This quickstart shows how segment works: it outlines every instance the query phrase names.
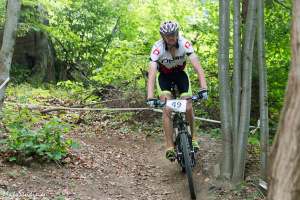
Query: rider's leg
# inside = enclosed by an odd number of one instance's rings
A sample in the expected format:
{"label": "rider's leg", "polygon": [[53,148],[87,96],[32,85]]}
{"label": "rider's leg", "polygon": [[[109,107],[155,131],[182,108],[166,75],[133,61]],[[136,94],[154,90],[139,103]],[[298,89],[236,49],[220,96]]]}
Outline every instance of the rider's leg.
{"label": "rider's leg", "polygon": [[[172,161],[175,159],[176,155],[174,147],[173,138],[173,126],[171,116],[172,112],[170,108],[164,107],[163,112],[163,127],[165,136],[166,148],[166,158]],[[160,95],[160,100],[163,101],[171,99],[171,96],[169,95],[162,95],[161,97]]]}
{"label": "rider's leg", "polygon": [[[173,126],[171,118],[171,109],[166,107],[163,110],[163,127],[165,136],[166,146],[167,149],[174,148],[173,139]],[[166,94],[161,96],[160,95],[160,100],[163,101],[171,99],[171,96]]]}
{"label": "rider's leg", "polygon": [[[170,109],[165,107],[163,110],[163,126],[165,137],[167,151],[166,154],[171,150],[171,154],[172,152],[174,153],[173,135],[173,131],[171,117],[171,111]],[[162,73],[159,73],[158,77],[157,75],[157,82],[156,80],[158,92],[161,101],[165,101],[167,99],[171,99],[172,97],[170,90],[171,90],[172,81],[170,77]],[[170,156],[166,155],[168,159],[168,157]]]}

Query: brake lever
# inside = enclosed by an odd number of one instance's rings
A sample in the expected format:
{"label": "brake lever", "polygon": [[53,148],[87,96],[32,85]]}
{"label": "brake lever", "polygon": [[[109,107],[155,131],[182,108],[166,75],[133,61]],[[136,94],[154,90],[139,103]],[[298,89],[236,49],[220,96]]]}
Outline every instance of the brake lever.
{"label": "brake lever", "polygon": [[157,100],[156,108],[157,107],[164,107],[166,104],[167,99],[164,100],[166,101]]}
{"label": "brake lever", "polygon": [[194,101],[198,101],[200,98],[197,96],[193,96],[190,98]]}

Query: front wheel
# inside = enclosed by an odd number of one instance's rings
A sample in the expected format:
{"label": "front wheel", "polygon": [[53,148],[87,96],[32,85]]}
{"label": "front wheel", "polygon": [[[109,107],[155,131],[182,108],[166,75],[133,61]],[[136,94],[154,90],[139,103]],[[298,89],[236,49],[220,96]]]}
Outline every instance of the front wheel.
{"label": "front wheel", "polygon": [[187,175],[188,181],[191,197],[192,199],[196,199],[196,196],[194,188],[193,180],[192,175],[191,158],[190,150],[188,141],[187,134],[182,134],[180,135],[182,151],[183,152],[184,168]]}

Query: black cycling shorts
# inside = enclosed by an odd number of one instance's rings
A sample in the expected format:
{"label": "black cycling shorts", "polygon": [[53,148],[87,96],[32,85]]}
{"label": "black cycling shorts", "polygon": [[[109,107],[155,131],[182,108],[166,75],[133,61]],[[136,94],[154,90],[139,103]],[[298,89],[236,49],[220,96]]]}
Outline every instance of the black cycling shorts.
{"label": "black cycling shorts", "polygon": [[180,71],[178,72],[174,72],[169,74],[159,73],[158,77],[157,78],[157,85],[159,93],[159,96],[166,94],[171,94],[171,88],[173,82],[177,87],[178,90],[180,94],[180,96],[191,96],[192,94],[190,84],[189,77],[185,71]]}

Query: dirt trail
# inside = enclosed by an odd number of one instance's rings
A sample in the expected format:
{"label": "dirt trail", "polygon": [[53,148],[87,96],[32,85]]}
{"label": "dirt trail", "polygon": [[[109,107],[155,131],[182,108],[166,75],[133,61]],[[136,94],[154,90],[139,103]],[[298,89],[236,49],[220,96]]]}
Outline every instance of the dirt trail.
{"label": "dirt trail", "polygon": [[[0,199],[79,199],[86,200],[90,199],[101,200],[113,200],[117,199],[140,200],[163,200],[176,199],[181,200],[190,199],[186,176],[181,171],[177,163],[171,163],[164,158],[164,149],[162,135],[150,136],[141,133],[131,134],[124,134],[120,133],[116,130],[108,130],[100,132],[96,130],[88,131],[80,126],[71,136],[80,142],[80,148],[72,153],[74,155],[65,159],[65,164],[61,165],[48,163],[41,164],[33,163],[29,166],[21,166],[0,161]],[[215,152],[219,145],[215,142],[207,142],[208,138],[202,136],[201,143],[201,148],[197,158],[198,162],[196,167],[193,169],[194,175],[195,186],[199,200],[214,199],[208,195],[210,169],[216,158]],[[213,153],[207,151],[213,147],[215,148]]]}

